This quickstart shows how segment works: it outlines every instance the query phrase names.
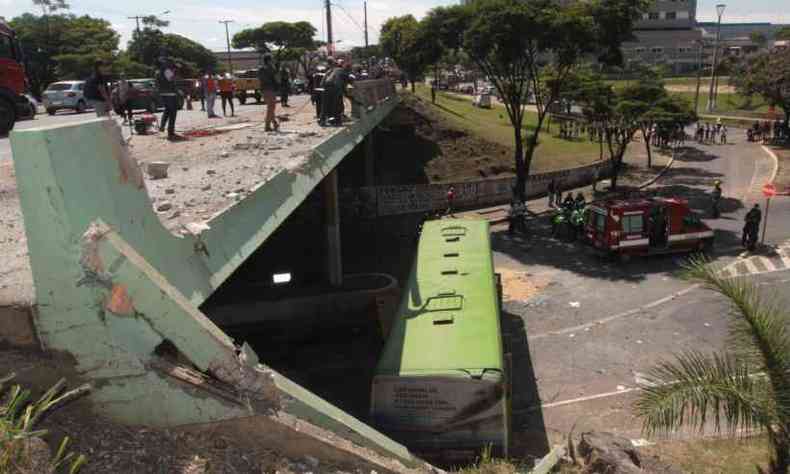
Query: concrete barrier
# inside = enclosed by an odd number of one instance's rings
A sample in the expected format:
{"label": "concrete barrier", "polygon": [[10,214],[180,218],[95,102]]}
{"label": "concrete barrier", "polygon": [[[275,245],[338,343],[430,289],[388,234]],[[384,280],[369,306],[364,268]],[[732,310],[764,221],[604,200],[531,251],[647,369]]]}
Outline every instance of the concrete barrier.
{"label": "concrete barrier", "polygon": [[[446,209],[448,205],[446,194],[449,187],[454,186],[454,207],[459,210],[499,205],[511,202],[515,177],[498,179],[423,185],[395,185],[348,188],[341,191],[341,210],[347,217],[370,218],[393,215],[427,212]],[[589,184],[595,179],[597,172],[599,179],[607,178],[611,172],[611,160],[574,168],[530,175],[527,184],[527,198],[539,197],[547,192],[549,183],[553,180],[564,189],[571,189]]]}

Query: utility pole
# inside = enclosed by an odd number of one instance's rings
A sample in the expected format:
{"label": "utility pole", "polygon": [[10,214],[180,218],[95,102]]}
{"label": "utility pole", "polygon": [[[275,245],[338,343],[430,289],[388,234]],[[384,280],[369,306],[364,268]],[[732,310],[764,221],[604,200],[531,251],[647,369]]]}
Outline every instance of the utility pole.
{"label": "utility pole", "polygon": [[331,12],[331,0],[325,0],[326,15],[327,31],[327,50],[330,55],[334,54],[333,39],[332,29]]}
{"label": "utility pole", "polygon": [[696,77],[695,107],[695,113],[699,113],[699,101],[701,82],[702,68],[702,64],[704,45],[704,41],[701,40],[697,43],[699,44],[698,59],[698,65]]}
{"label": "utility pole", "polygon": [[140,19],[144,18],[142,17],[144,16],[136,16],[126,17],[129,19],[134,19],[136,22],[136,30],[139,36],[140,30]]}
{"label": "utility pole", "polygon": [[707,108],[707,112],[713,112],[716,106],[716,98],[714,92],[714,84],[716,79],[718,60],[721,25],[721,21],[726,5],[724,4],[718,4],[716,7],[718,17],[716,38],[715,40],[714,53],[711,71],[711,76],[709,88],[709,94]]}
{"label": "utility pole", "polygon": [[365,0],[363,4],[364,10],[364,41],[366,50],[366,54],[367,54],[367,50],[369,46],[368,35],[368,31],[367,10],[367,1]]}
{"label": "utility pole", "polygon": [[219,23],[224,24],[226,31],[227,55],[227,59],[229,71],[228,72],[233,76],[233,70],[231,54],[231,50],[229,36],[229,29],[228,24],[234,22],[234,20],[220,20]]}

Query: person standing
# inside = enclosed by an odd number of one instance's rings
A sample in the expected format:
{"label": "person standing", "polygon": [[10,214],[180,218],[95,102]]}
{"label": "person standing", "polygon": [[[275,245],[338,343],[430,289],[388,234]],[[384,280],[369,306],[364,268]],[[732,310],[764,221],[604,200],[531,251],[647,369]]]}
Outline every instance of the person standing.
{"label": "person standing", "polygon": [[552,208],[554,207],[554,201],[556,188],[556,184],[555,179],[552,179],[549,183],[547,188],[548,204],[549,207]]}
{"label": "person standing", "polygon": [[133,120],[130,95],[130,83],[126,78],[125,74],[122,74],[118,82],[118,104],[117,109],[123,118],[123,124],[131,124]]}
{"label": "person standing", "polygon": [[174,65],[170,59],[165,57],[159,57],[159,70],[156,77],[157,86],[165,109],[161,119],[159,130],[162,133],[167,125],[168,140],[175,140],[181,138],[175,134],[175,125],[177,114],[177,92],[175,82],[175,69]]}
{"label": "person standing", "polygon": [[712,218],[720,218],[720,204],[722,196],[722,192],[721,183],[719,180],[716,180],[712,194]]}
{"label": "person standing", "polygon": [[751,210],[746,214],[742,237],[742,245],[752,251],[755,249],[756,242],[762,215],[759,204],[755,204]]}
{"label": "person standing", "polygon": [[337,117],[342,113],[339,109],[342,98],[341,91],[337,85],[342,74],[342,68],[339,60],[337,64],[331,57],[329,60],[329,69],[322,82],[323,94],[322,101],[321,114],[319,120],[319,125],[324,126],[330,124],[336,124]]}
{"label": "person standing", "polygon": [[229,72],[224,77],[219,80],[219,90],[220,92],[223,116],[227,117],[226,105],[229,103],[231,111],[231,116],[235,116],[234,101],[234,82]]}
{"label": "person standing", "polygon": [[273,64],[273,60],[270,54],[263,55],[263,63],[258,72],[261,88],[266,106],[265,130],[270,131],[279,129],[279,125],[275,118],[276,106],[276,92],[279,87],[276,71]]}
{"label": "person standing", "polygon": [[215,112],[215,103],[218,90],[218,85],[217,80],[214,74],[209,70],[207,74],[205,79],[206,99],[206,109],[208,118],[219,118]]}
{"label": "person standing", "polygon": [[281,68],[279,82],[280,80],[280,101],[282,107],[289,107],[288,103],[290,91],[290,75],[286,67],[284,66]]}
{"label": "person standing", "polygon": [[84,96],[89,102],[91,107],[93,107],[97,117],[109,117],[112,108],[111,101],[111,96],[107,84],[107,64],[101,60],[95,61],[92,75],[86,80],[83,91]]}
{"label": "person standing", "polygon": [[316,118],[320,120],[321,114],[323,89],[321,87],[322,82],[325,75],[325,66],[318,66],[315,72],[311,75],[308,87],[311,97],[311,101],[315,107]]}
{"label": "person standing", "polygon": [[447,209],[447,214],[452,216],[453,214],[454,205],[455,191],[454,186],[449,186],[449,187],[446,195],[448,208]]}

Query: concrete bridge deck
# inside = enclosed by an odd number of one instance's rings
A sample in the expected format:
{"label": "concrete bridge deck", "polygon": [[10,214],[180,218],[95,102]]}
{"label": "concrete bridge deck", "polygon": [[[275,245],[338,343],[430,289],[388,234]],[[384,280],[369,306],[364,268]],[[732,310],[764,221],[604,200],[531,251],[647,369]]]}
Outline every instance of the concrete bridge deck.
{"label": "concrete bridge deck", "polygon": [[[228,150],[208,165],[198,152],[189,151],[173,160],[171,178],[149,181],[113,121],[98,119],[86,123],[14,132],[11,137],[17,189],[27,238],[13,241],[3,251],[18,254],[17,273],[27,272],[23,248],[27,248],[32,285],[31,316],[37,339],[43,349],[72,357],[78,377],[94,382],[90,398],[95,410],[121,422],[167,426],[223,422],[247,435],[277,444],[287,451],[305,445],[327,457],[354,458],[388,472],[402,472],[423,466],[405,448],[262,364],[249,345],[238,346],[198,308],[287,218],[317,186],[321,186],[328,254],[326,263],[330,282],[342,282],[336,166],[396,107],[397,98],[389,81],[370,81],[355,90],[355,120],[337,129],[315,129],[306,116],[283,128],[294,133],[267,134],[252,124],[203,139],[227,139]],[[191,213],[188,199],[176,197],[205,190],[207,175],[213,178],[217,193],[199,203],[201,212]],[[27,314],[0,312],[4,330]],[[290,137],[292,147],[269,143],[282,137]],[[164,197],[172,200],[170,209],[158,213]],[[9,190],[5,205],[14,205],[13,190]],[[168,214],[183,209],[184,216]]]}

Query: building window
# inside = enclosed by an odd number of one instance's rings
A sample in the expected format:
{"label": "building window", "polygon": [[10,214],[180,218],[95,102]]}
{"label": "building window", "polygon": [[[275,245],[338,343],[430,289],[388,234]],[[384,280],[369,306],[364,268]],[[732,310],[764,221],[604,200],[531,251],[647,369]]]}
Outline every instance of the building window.
{"label": "building window", "polygon": [[651,20],[656,20],[660,19],[660,16],[658,12],[649,12],[648,15],[648,19]]}
{"label": "building window", "polygon": [[668,20],[675,20],[677,17],[676,12],[672,11],[674,12],[666,12],[665,18]]}
{"label": "building window", "polygon": [[651,52],[655,54],[659,54],[663,53],[664,50],[663,47],[652,47],[651,50]]}
{"label": "building window", "polygon": [[647,50],[643,47],[637,47],[636,49],[635,47],[635,52],[638,54],[644,53]]}
{"label": "building window", "polygon": [[688,19],[689,17],[689,12],[687,11],[678,11],[677,14],[677,19]]}

